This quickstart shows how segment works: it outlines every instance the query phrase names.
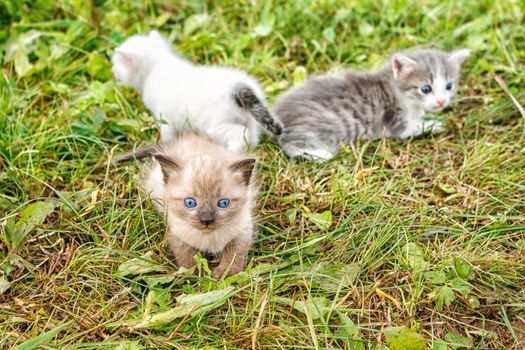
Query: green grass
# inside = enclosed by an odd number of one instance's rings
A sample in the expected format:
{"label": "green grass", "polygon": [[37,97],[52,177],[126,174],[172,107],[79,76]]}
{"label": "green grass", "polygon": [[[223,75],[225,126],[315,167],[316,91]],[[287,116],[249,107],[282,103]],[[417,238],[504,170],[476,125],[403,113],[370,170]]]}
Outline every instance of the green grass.
{"label": "green grass", "polygon": [[[519,1],[293,1],[20,1],[0,1],[0,6],[0,37],[2,70],[0,85],[0,348],[37,348],[103,349],[182,348],[249,349],[253,342],[258,349],[378,349],[395,348],[391,327],[406,326],[424,337],[428,348],[525,348],[525,122],[515,105],[493,78],[500,75],[518,100],[525,103],[525,4]],[[348,145],[334,160],[322,164],[290,162],[269,139],[258,146],[260,195],[258,201],[259,237],[251,250],[246,273],[218,282],[206,275],[206,262],[200,259],[198,275],[177,269],[162,243],[165,225],[139,187],[140,169],[134,166],[115,168],[104,165],[112,156],[157,140],[157,129],[136,92],[116,85],[111,78],[109,58],[117,44],[129,35],[154,28],[168,35],[186,57],[204,64],[221,64],[243,68],[261,81],[271,101],[300,77],[303,66],[310,75],[346,66],[362,69],[376,68],[393,50],[415,46],[436,46],[446,49],[469,47],[475,50],[464,66],[460,93],[451,110],[439,115],[448,123],[447,133],[404,141],[385,140]],[[138,325],[144,315],[170,316],[168,323]],[[180,295],[198,295],[214,291],[197,302],[180,300]]]}

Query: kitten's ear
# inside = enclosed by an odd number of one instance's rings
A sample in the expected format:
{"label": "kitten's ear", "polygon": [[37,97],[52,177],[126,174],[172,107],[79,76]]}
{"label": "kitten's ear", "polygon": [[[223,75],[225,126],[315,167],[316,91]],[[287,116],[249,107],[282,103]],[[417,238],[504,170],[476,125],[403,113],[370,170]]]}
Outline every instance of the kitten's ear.
{"label": "kitten's ear", "polygon": [[148,37],[155,40],[159,41],[163,43],[165,42],[165,40],[160,33],[156,30],[153,30],[149,32]]}
{"label": "kitten's ear", "polygon": [[155,154],[154,157],[159,163],[160,164],[164,179],[164,182],[167,183],[169,179],[170,175],[180,172],[182,169],[177,163],[170,158],[162,154]]}
{"label": "kitten's ear", "polygon": [[129,53],[117,48],[115,52],[112,60],[114,64],[117,63],[123,65],[128,72],[132,73],[136,72],[136,71],[138,67],[138,63],[136,58],[133,54]]}
{"label": "kitten's ear", "polygon": [[252,158],[248,158],[250,159],[245,159],[234,163],[230,166],[230,170],[232,171],[240,174],[242,178],[243,183],[247,185],[247,187],[250,183],[252,178],[252,174],[256,163],[256,160]]}
{"label": "kitten's ear", "polygon": [[417,62],[403,54],[395,54],[392,58],[392,67],[394,78],[397,79],[400,75],[409,73],[410,72],[414,69],[417,64]]}
{"label": "kitten's ear", "polygon": [[450,62],[458,66],[460,66],[469,55],[471,54],[472,50],[470,49],[461,49],[453,52],[449,55],[448,60]]}
{"label": "kitten's ear", "polygon": [[164,45],[168,45],[168,43],[166,39],[157,31],[156,30],[152,30],[148,35],[149,38],[154,40],[158,42],[158,43],[162,43]]}

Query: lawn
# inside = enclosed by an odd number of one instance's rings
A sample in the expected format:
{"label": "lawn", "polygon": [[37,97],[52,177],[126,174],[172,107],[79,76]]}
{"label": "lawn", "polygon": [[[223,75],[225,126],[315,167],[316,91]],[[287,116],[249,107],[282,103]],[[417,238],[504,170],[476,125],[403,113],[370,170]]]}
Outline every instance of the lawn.
{"label": "lawn", "polygon": [[[450,1],[426,0],[367,1],[303,0],[248,1],[0,0],[0,347],[91,349],[426,349],[525,349],[525,113],[518,108],[525,103],[525,2],[516,0]],[[168,36],[177,50],[196,63],[228,65],[246,70],[261,82],[270,100],[309,75],[349,67],[363,70],[376,68],[394,51],[410,47],[473,48],[473,53],[464,65],[459,94],[452,107],[438,116],[448,124],[446,133],[405,140],[360,141],[346,147],[333,160],[321,164],[290,161],[268,137],[257,148],[259,193],[257,211],[259,236],[250,253],[246,272],[220,281],[210,278],[207,260],[198,256],[195,270],[178,269],[163,243],[165,225],[140,187],[140,165],[108,166],[110,160],[141,145],[157,142],[158,130],[136,91],[116,85],[110,73],[110,58],[115,47],[128,36],[155,28]]]}

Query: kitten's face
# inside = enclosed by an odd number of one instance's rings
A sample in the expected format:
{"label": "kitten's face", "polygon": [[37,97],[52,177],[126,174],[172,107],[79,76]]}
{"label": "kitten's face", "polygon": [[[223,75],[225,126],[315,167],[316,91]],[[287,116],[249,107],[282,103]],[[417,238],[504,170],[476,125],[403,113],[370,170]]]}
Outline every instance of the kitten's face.
{"label": "kitten's face", "polygon": [[[168,210],[168,216],[172,215],[204,233],[211,233],[231,224],[240,215],[245,215],[247,206],[250,206],[250,196],[249,189],[252,179],[251,174],[256,160],[249,159],[231,164],[221,164],[209,156],[204,155],[197,160],[176,170],[170,170],[165,178],[167,193],[165,200]],[[167,167],[161,163],[164,172]]]}
{"label": "kitten's face", "polygon": [[157,52],[165,52],[170,50],[170,44],[156,31],[152,31],[147,35],[135,35],[130,37],[117,47],[112,58],[112,72],[118,82],[124,85],[139,88],[143,81],[145,72],[151,60]]}
{"label": "kitten's face", "polygon": [[441,110],[449,105],[457,91],[460,68],[463,61],[467,58],[470,53],[470,49],[463,49],[451,53],[447,53],[436,50],[419,50],[411,52],[397,54],[392,57],[392,66],[395,82],[405,98],[412,104],[417,106],[428,112],[435,112]]}

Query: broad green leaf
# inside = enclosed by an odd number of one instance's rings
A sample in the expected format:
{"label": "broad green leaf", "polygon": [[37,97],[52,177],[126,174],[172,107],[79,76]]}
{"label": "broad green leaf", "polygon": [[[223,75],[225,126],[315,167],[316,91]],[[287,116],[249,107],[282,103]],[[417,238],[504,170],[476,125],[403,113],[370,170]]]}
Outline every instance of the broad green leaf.
{"label": "broad green leaf", "polygon": [[455,270],[459,277],[465,279],[468,277],[471,271],[471,267],[466,260],[463,259],[458,257],[454,257],[453,261]]}
{"label": "broad green leaf", "polygon": [[287,209],[284,214],[290,223],[291,223],[295,222],[297,214],[297,210],[293,208],[289,208],[291,209]]}
{"label": "broad green leaf", "polygon": [[426,281],[432,284],[436,285],[440,285],[445,284],[446,280],[447,282],[447,277],[445,273],[441,271],[430,271],[432,272],[427,272],[425,273],[425,277]]}
{"label": "broad green leaf", "polygon": [[10,249],[12,250],[20,246],[26,236],[35,228],[43,223],[47,216],[51,214],[57,205],[55,202],[47,201],[49,202],[36,202],[29,205],[22,211],[21,218],[14,225],[12,219],[7,223],[5,233],[5,238]]}
{"label": "broad green leaf", "polygon": [[265,37],[271,34],[275,20],[275,16],[266,14],[261,22],[255,28],[252,35],[255,37]]}
{"label": "broad green leaf", "polygon": [[358,29],[360,34],[363,36],[368,36],[372,35],[374,31],[374,27],[366,21],[362,20],[360,24]]}
{"label": "broad green leaf", "polygon": [[[89,97],[93,97],[95,102],[100,106],[103,107],[106,101],[111,102],[115,100],[114,91],[115,86],[113,81],[107,81],[103,83],[99,81],[93,81],[89,86],[88,91]],[[84,108],[88,107],[89,103],[88,102]]]}
{"label": "broad green leaf", "polygon": [[395,327],[385,328],[384,333],[386,338],[386,342],[390,350],[426,350],[426,342],[423,336],[415,331],[404,326],[399,327]]}
{"label": "broad green leaf", "polygon": [[339,336],[346,337],[346,342],[350,349],[357,350],[364,350],[365,348],[364,342],[361,341],[361,337],[359,329],[357,325],[345,314],[341,312],[338,312],[339,318],[341,319],[342,323],[337,333]]}
{"label": "broad green leaf", "polygon": [[161,27],[168,22],[172,14],[170,11],[167,11],[163,13],[156,18],[155,19],[155,26],[157,27]]}
{"label": "broad green leaf", "polygon": [[143,279],[147,284],[150,289],[155,287],[160,284],[166,284],[171,282],[175,279],[175,275],[169,275],[167,276],[144,276]]}
{"label": "broad green leaf", "polygon": [[317,227],[322,230],[326,230],[330,228],[332,224],[332,213],[329,211],[325,211],[325,212],[318,214],[317,213],[309,214],[308,217]]}
{"label": "broad green leaf", "polygon": [[444,193],[449,194],[453,194],[457,192],[456,188],[449,184],[441,183],[437,185]]}
{"label": "broad green leaf", "polygon": [[294,70],[292,75],[293,79],[293,84],[296,85],[303,83],[306,79],[307,77],[307,69],[303,66],[297,66]]}
{"label": "broad green leaf", "polygon": [[209,15],[205,13],[200,13],[202,14],[194,14],[187,18],[184,23],[184,28],[183,30],[184,36],[189,36],[191,35],[200,29],[203,29],[208,24],[210,20],[210,16]]}
{"label": "broad green leaf", "polygon": [[130,329],[142,329],[155,327],[169,323],[178,318],[200,314],[207,312],[224,304],[228,298],[232,295],[233,287],[229,287],[224,289],[199,294],[187,295],[183,295],[176,298],[178,305],[171,309],[160,313],[149,315],[147,312],[142,319],[138,320],[114,323],[110,326],[128,327]]}
{"label": "broad green leaf", "polygon": [[5,61],[7,62],[12,61],[16,52],[22,50],[22,51],[31,52],[36,48],[36,43],[38,39],[42,36],[42,32],[34,30],[29,31],[24,33],[18,36],[13,40],[12,40],[5,45]]}
{"label": "broad green leaf", "polygon": [[12,348],[12,350],[28,350],[35,349],[39,348],[48,343],[59,333],[74,321],[70,321],[68,322],[56,327],[49,331],[24,342],[16,347]]}
{"label": "broad green leaf", "polygon": [[124,342],[115,347],[113,350],[140,350],[144,349],[144,345],[143,347],[139,342],[135,341],[131,342]]}
{"label": "broad green leaf", "polygon": [[432,346],[432,350],[448,350],[448,347],[445,342],[444,342],[440,340],[435,340]]}
{"label": "broad green leaf", "polygon": [[0,294],[2,294],[8,290],[10,288],[11,284],[7,279],[5,276],[0,276]]}
{"label": "broad green leaf", "polygon": [[323,34],[323,36],[329,43],[333,43],[335,40],[335,32],[333,28],[331,27],[329,27],[325,29],[322,34]]}
{"label": "broad green leaf", "polygon": [[292,306],[293,304],[294,309],[301,313],[305,314],[309,313],[313,320],[321,318],[328,311],[330,302],[327,298],[321,297],[312,297],[308,296],[307,300],[293,300],[289,298],[283,297],[275,298],[275,300],[288,305]]}
{"label": "broad green leaf", "polygon": [[340,262],[318,266],[314,265],[310,271],[312,275],[315,275],[314,282],[318,283],[321,288],[328,291],[336,291],[340,284],[344,287],[348,287],[350,284],[355,282],[360,273],[360,265],[356,263],[345,264]]}
{"label": "broad green leaf", "polygon": [[446,286],[442,286],[437,288],[431,293],[432,298],[435,300],[436,306],[436,310],[440,311],[442,310],[444,305],[449,306],[452,301],[455,300],[455,296],[453,291],[450,287]]}
{"label": "broad green leaf", "polygon": [[29,62],[28,53],[22,50],[19,50],[14,53],[14,65],[16,74],[20,77],[23,77],[27,75],[33,70],[34,66]]}
{"label": "broad green leaf", "polygon": [[470,292],[471,288],[470,284],[464,280],[460,278],[455,278],[450,281],[450,285],[452,289],[456,291],[462,295],[465,295]]}
{"label": "broad green leaf", "polygon": [[423,252],[417,243],[413,242],[408,242],[403,249],[405,256],[410,267],[415,273],[420,272],[424,270],[428,267],[428,263],[425,258]]}
{"label": "broad green leaf", "polygon": [[153,252],[150,251],[138,258],[134,258],[121,264],[118,268],[118,274],[121,276],[134,275],[143,274],[155,271],[156,272],[166,272],[170,270],[168,268],[152,260]]}
{"label": "broad green leaf", "polygon": [[100,54],[94,52],[89,55],[87,70],[90,76],[94,79],[105,81],[111,78],[111,74],[108,63],[105,60]]}
{"label": "broad green leaf", "polygon": [[20,77],[26,76],[32,71],[34,67],[29,61],[29,54],[33,53],[37,47],[38,39],[42,36],[42,32],[31,30],[20,35],[6,44],[5,47],[5,62],[13,62],[14,64],[16,74]]}
{"label": "broad green leaf", "polygon": [[445,339],[448,343],[449,341],[449,345],[452,349],[465,348],[471,348],[473,345],[473,339],[470,337],[465,337],[460,335],[460,334],[450,332],[445,335]]}

